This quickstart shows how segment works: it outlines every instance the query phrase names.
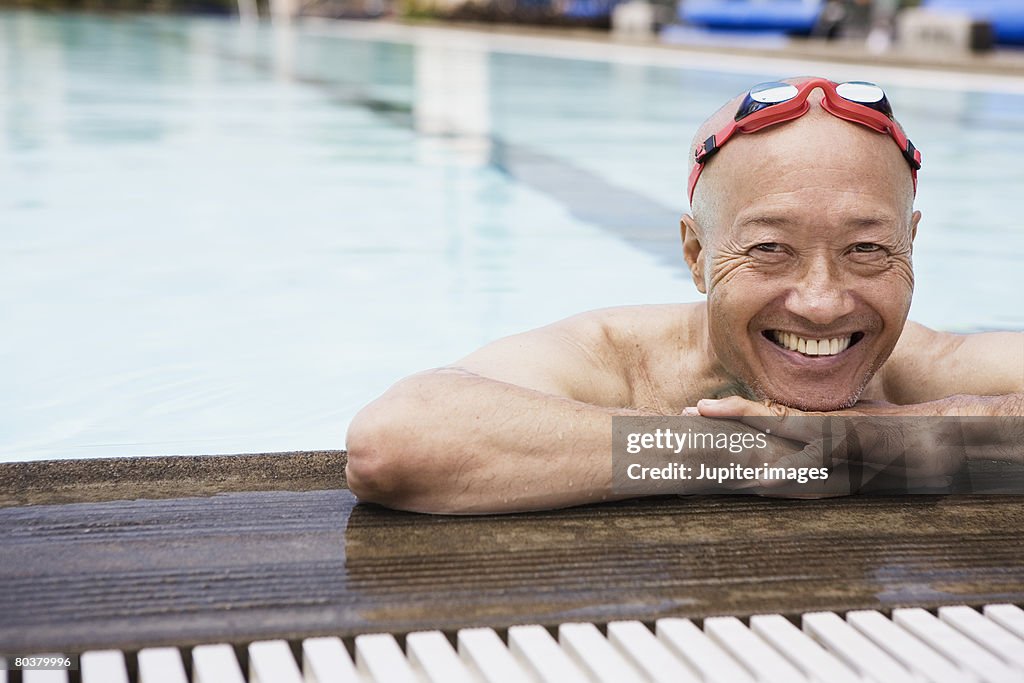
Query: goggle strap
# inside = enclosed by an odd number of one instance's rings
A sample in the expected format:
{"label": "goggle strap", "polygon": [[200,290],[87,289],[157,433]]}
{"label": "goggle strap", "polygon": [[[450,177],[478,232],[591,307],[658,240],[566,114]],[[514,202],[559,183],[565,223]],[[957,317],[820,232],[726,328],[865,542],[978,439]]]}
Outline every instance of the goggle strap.
{"label": "goggle strap", "polygon": [[700,164],[705,162],[709,158],[719,151],[720,147],[716,143],[716,136],[712,135],[704,141],[704,142],[698,149],[695,155],[696,162]]}
{"label": "goggle strap", "polygon": [[904,157],[915,171],[921,169],[921,163],[919,159],[919,154],[910,139],[908,137],[905,149],[903,151],[903,155]]}

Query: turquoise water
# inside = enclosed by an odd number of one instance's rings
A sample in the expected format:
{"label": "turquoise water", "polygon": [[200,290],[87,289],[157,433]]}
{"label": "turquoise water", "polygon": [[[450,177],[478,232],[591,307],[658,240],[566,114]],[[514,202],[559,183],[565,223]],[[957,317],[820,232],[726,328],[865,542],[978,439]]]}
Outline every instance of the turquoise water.
{"label": "turquoise water", "polygon": [[[490,48],[484,39],[407,31],[372,40],[373,27],[310,25],[289,31],[239,26],[229,21],[0,13],[0,429],[0,460],[159,454],[252,452],[342,447],[347,422],[360,406],[405,374],[450,362],[494,338],[599,306],[699,299],[680,265],[676,220],[686,208],[684,156],[689,137],[704,115],[753,82],[781,76],[760,61],[719,71],[647,64],[640,52],[610,61],[529,54],[530,45]],[[943,83],[921,90],[907,74],[884,84],[925,160],[918,203],[925,215],[915,254],[919,282],[912,317],[944,329],[1024,328],[1024,270],[1024,85],[968,92]]]}

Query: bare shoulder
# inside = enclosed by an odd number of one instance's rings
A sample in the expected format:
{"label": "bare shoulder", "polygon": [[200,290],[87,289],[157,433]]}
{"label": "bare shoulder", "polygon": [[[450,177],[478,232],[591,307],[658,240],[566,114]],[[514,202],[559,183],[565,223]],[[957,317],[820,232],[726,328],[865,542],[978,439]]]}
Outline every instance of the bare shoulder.
{"label": "bare shoulder", "polygon": [[662,304],[628,306],[600,309],[569,318],[552,327],[567,335],[567,339],[588,340],[599,350],[602,361],[606,364],[623,368],[634,367],[641,361],[651,361],[664,354],[676,354],[699,319],[702,304]]}
{"label": "bare shoulder", "polygon": [[703,304],[665,304],[629,306],[605,309],[595,312],[602,314],[601,324],[606,343],[620,363],[631,367],[641,360],[653,361],[657,357],[664,354],[677,354],[680,348],[690,345],[692,332],[700,326]]}
{"label": "bare shoulder", "polygon": [[634,373],[640,369],[649,366],[692,313],[692,305],[670,304],[615,307],[588,311],[542,327],[494,341],[453,365],[483,376],[598,405],[625,406],[634,403]]}
{"label": "bare shoulder", "polygon": [[619,346],[622,345],[656,343],[656,340],[667,334],[677,334],[681,326],[685,326],[698,312],[701,304],[653,304],[645,305],[624,306],[599,309],[570,318],[563,322],[568,323],[599,324],[609,343]]}
{"label": "bare shoulder", "polygon": [[959,394],[986,395],[1000,395],[1024,390],[1024,332],[989,332],[966,334],[938,331],[908,320],[893,352],[880,373],[887,399],[898,404],[921,403]]}

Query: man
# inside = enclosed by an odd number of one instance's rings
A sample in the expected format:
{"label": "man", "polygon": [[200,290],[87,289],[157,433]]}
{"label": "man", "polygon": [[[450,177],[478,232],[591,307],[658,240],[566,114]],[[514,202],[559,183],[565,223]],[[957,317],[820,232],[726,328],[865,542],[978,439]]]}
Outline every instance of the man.
{"label": "man", "polygon": [[[703,125],[693,140],[690,183],[692,213],[681,218],[683,254],[695,285],[707,298],[703,304],[624,307],[590,312],[538,329],[496,341],[455,364],[405,378],[355,416],[347,436],[349,487],[360,499],[409,510],[451,513],[512,511],[566,506],[612,499],[610,437],[613,416],[688,415],[745,420],[815,411],[870,415],[1024,415],[1024,333],[948,334],[906,321],[913,288],[912,245],[922,215],[912,208],[920,157],[895,121],[878,86],[803,78],[760,86],[728,103]],[[1016,434],[966,436],[955,449],[943,448],[940,437],[926,444],[924,468],[948,474],[970,457],[1021,458]],[[807,440],[796,428],[781,426],[771,437],[780,458],[800,456],[786,445]]]}

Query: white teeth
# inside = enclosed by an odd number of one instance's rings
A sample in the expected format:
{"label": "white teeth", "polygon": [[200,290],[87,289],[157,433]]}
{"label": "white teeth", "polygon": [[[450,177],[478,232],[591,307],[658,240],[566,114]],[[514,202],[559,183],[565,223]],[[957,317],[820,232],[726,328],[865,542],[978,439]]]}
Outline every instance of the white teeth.
{"label": "white teeth", "polygon": [[835,355],[848,348],[852,340],[851,336],[827,339],[806,339],[789,332],[774,331],[773,335],[777,343],[785,348],[810,356],[820,356]]}

